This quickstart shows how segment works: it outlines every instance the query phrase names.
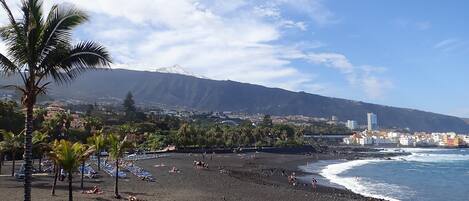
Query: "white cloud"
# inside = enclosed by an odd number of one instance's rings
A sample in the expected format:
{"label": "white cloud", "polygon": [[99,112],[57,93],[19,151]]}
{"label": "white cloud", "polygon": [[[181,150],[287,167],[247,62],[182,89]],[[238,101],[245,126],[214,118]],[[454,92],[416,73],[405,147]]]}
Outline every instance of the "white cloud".
{"label": "white cloud", "polygon": [[339,20],[332,11],[331,11],[326,7],[324,6],[324,2],[321,0],[276,0],[281,4],[287,5],[298,11],[308,15],[312,19],[318,24],[320,25],[333,24],[339,22]]}
{"label": "white cloud", "polygon": [[384,92],[391,84],[378,77],[379,72],[374,72],[354,66],[344,54],[318,52],[317,48],[325,46],[323,42],[311,40],[307,41],[278,43],[286,37],[284,29],[295,29],[307,32],[309,22],[296,20],[285,17],[283,9],[293,9],[306,16],[319,26],[339,22],[334,13],[326,8],[321,0],[273,0],[269,2],[240,0],[226,0],[222,1],[212,0],[141,0],[137,1],[119,0],[57,0],[45,2],[47,9],[54,3],[71,3],[90,12],[92,19],[89,24],[81,28],[77,35],[79,39],[98,40],[108,47],[114,59],[114,68],[124,68],[140,70],[154,70],[161,67],[179,65],[194,73],[214,79],[233,80],[299,91],[317,92],[332,88],[331,84],[317,83],[315,74],[308,74],[293,66],[292,61],[301,60],[328,66],[341,72],[352,85],[361,87],[371,97],[382,96]]}
{"label": "white cloud", "polygon": [[437,49],[441,49],[446,48],[450,46],[454,46],[453,45],[458,43],[459,41],[459,39],[451,38],[450,39],[446,39],[439,42],[434,45],[434,48]]}
{"label": "white cloud", "polygon": [[433,48],[440,51],[444,53],[458,53],[467,52],[467,50],[469,46],[469,41],[457,39],[458,38],[448,38],[450,39],[446,39],[439,42],[434,45]]}
{"label": "white cloud", "polygon": [[337,53],[309,53],[304,57],[311,62],[317,64],[322,64],[327,66],[338,70],[345,75],[348,82],[353,86],[358,87],[363,89],[365,93],[369,98],[376,99],[383,98],[387,91],[393,87],[392,83],[389,79],[378,76],[387,70],[386,68],[382,67],[377,67],[368,65],[358,66],[354,66],[345,55]]}
{"label": "white cloud", "polygon": [[337,69],[344,73],[352,73],[353,71],[353,67],[351,63],[349,61],[344,55],[335,53],[311,53],[307,55],[307,59],[312,62],[315,63],[320,64],[324,64],[326,65]]}

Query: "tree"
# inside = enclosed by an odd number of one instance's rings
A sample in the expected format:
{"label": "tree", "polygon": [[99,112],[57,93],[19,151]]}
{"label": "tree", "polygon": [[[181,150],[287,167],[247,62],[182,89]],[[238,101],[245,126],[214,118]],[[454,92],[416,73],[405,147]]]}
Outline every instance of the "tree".
{"label": "tree", "polygon": [[104,47],[92,41],[79,42],[73,46],[71,34],[74,28],[88,20],[88,15],[70,5],[65,6],[53,5],[48,14],[44,15],[41,0],[23,0],[21,4],[21,17],[15,17],[5,0],[0,1],[10,22],[0,29],[0,37],[6,43],[7,55],[0,54],[0,74],[8,76],[19,75],[22,84],[5,86],[14,88],[22,92],[21,102],[26,111],[25,139],[24,160],[25,167],[24,190],[24,201],[31,201],[32,155],[33,112],[38,95],[46,93],[46,89],[50,84],[50,80],[59,84],[68,83],[80,75],[83,71],[109,66],[111,59]]}
{"label": "tree", "polygon": [[7,146],[6,148],[5,146],[1,141],[0,144],[0,175],[2,171],[3,160],[4,156],[4,152],[8,151],[7,150]]}
{"label": "tree", "polygon": [[123,157],[125,151],[131,147],[131,143],[127,140],[127,135],[122,141],[119,136],[114,134],[110,134],[107,139],[108,145],[108,149],[110,157],[114,160],[115,160],[115,167],[116,165],[115,174],[115,187],[114,191],[115,195],[115,198],[122,198],[119,194],[118,187],[118,182],[119,174],[118,176],[119,168],[119,159]]}
{"label": "tree", "polygon": [[[47,116],[47,110],[43,108],[38,108],[34,110],[34,114],[33,115],[34,119],[33,122],[33,126],[34,130],[36,130],[40,129],[45,121],[45,117]],[[23,127],[24,129],[24,126]]]}
{"label": "tree", "polygon": [[44,151],[49,150],[50,147],[48,143],[47,144],[47,140],[49,137],[47,133],[38,131],[34,131],[32,141],[34,149],[36,150],[39,156],[39,171],[42,171],[42,160],[44,153]]}
{"label": "tree", "polygon": [[261,125],[263,127],[271,128],[273,127],[273,123],[270,115],[264,115]]}
{"label": "tree", "polygon": [[17,134],[10,132],[2,130],[0,130],[0,134],[3,136],[3,140],[0,144],[2,144],[0,146],[7,150],[11,151],[12,159],[12,163],[11,176],[14,176],[15,172],[15,165],[17,150],[21,149],[23,144],[22,145],[23,139],[23,133]]}
{"label": "tree", "polygon": [[43,122],[43,131],[49,133],[51,136],[52,140],[59,139],[61,139],[62,138],[63,122],[59,115],[55,115],[54,117],[48,119]]}
{"label": "tree", "polygon": [[66,113],[61,113],[60,115],[60,119],[61,119],[63,123],[63,127],[65,131],[66,136],[68,137],[69,129],[70,131],[71,124],[73,120],[73,116],[68,112],[64,112]]}
{"label": "tree", "polygon": [[91,134],[93,130],[97,130],[101,129],[102,125],[102,124],[101,120],[95,117],[88,116],[84,118],[84,125],[83,125],[88,135],[92,135]]}
{"label": "tree", "polygon": [[88,138],[88,144],[93,145],[95,146],[97,159],[98,159],[98,170],[100,170],[100,160],[101,150],[104,148],[105,144],[105,139],[102,133],[102,131],[98,131],[100,132],[96,133],[92,136]]}
{"label": "tree", "polygon": [[95,150],[93,146],[88,146],[77,142],[72,144],[71,141],[61,140],[58,142],[54,143],[54,146],[49,154],[50,157],[68,173],[69,191],[69,201],[73,201],[73,190],[72,186],[73,172],[82,162],[87,160],[89,157]]}
{"label": "tree", "polygon": [[125,99],[124,100],[123,105],[125,113],[125,116],[126,120],[131,120],[129,121],[135,120],[137,112],[137,110],[135,106],[135,101],[133,100],[133,96],[131,92],[129,91],[127,94]]}
{"label": "tree", "polygon": [[3,102],[4,101],[0,102],[0,128],[4,129],[8,131],[17,132],[21,132],[24,128],[24,115],[19,111],[18,110],[18,106],[16,102],[11,101]]}
{"label": "tree", "polygon": [[129,112],[136,112],[135,102],[134,102],[132,93],[129,91],[127,94],[125,99],[124,100],[123,106],[126,113],[127,114]]}

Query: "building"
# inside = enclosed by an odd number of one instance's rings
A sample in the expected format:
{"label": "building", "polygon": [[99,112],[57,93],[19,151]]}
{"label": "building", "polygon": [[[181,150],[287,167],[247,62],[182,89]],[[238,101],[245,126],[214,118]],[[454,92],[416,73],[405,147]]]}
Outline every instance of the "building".
{"label": "building", "polygon": [[403,135],[399,138],[399,143],[404,146],[412,146],[414,145],[414,141],[412,137],[411,136],[407,136]]}
{"label": "building", "polygon": [[377,115],[373,113],[368,113],[367,116],[367,120],[368,130],[371,131],[376,130],[378,128]]}
{"label": "building", "polygon": [[357,129],[358,125],[356,121],[352,120],[347,120],[346,127],[350,129],[350,130],[354,130]]}

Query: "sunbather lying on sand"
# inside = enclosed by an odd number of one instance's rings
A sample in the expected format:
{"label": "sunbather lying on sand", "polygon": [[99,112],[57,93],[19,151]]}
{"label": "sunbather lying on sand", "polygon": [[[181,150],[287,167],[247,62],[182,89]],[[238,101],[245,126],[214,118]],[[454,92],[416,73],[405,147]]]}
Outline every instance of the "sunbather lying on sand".
{"label": "sunbather lying on sand", "polygon": [[153,166],[158,168],[159,167],[165,167],[166,165],[162,163],[160,164],[155,165]]}
{"label": "sunbather lying on sand", "polygon": [[103,193],[98,186],[94,186],[92,189],[84,192],[82,193],[86,194],[103,194]]}
{"label": "sunbather lying on sand", "polygon": [[208,164],[202,161],[194,161],[193,164],[194,167],[199,168],[208,168]]}
{"label": "sunbather lying on sand", "polygon": [[171,170],[170,169],[169,173],[180,173],[180,171],[181,170],[177,169],[174,165]]}
{"label": "sunbather lying on sand", "polygon": [[128,201],[143,201],[139,199],[135,196],[128,196]]}

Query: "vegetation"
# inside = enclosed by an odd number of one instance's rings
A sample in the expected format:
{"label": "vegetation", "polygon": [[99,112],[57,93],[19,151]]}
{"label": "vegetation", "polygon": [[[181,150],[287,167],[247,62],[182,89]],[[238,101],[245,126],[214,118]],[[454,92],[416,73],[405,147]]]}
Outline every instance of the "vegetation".
{"label": "vegetation", "polygon": [[18,104],[16,102],[10,101],[6,101],[8,102],[0,102],[0,128],[1,128],[7,131],[11,131],[17,133],[21,132],[24,128],[24,116],[19,110]]}
{"label": "vegetation", "polygon": [[[223,123],[224,118],[220,118],[210,114],[204,114],[182,117],[174,115],[151,114],[132,121],[127,120],[128,114],[113,111],[121,111],[122,107],[106,107],[103,111],[102,106],[94,105],[91,109],[85,105],[81,111],[59,112],[52,116],[43,108],[36,109],[34,113],[34,126],[36,130],[33,134],[32,144],[40,164],[43,153],[47,153],[54,162],[54,182],[52,188],[52,194],[54,194],[58,175],[62,168],[69,173],[69,182],[76,169],[81,165],[83,166],[90,153],[87,148],[94,148],[98,161],[98,170],[100,170],[101,157],[100,151],[108,151],[111,159],[115,160],[115,165],[118,173],[120,161],[126,152],[161,150],[170,145],[174,145],[179,149],[185,150],[198,149],[229,149],[245,147],[276,146],[282,147],[304,145],[303,136],[307,134],[333,134],[345,132],[351,132],[344,127],[320,122],[309,125],[274,124],[271,117],[266,115],[261,122],[256,124],[247,120],[234,119],[231,124]],[[18,139],[14,142],[22,144],[21,135],[15,135],[9,131],[3,131],[15,136],[5,136],[0,145],[0,153],[11,153],[12,139]],[[119,177],[115,176],[115,196],[119,198]],[[81,121],[82,126],[72,128],[71,123],[76,120]],[[19,125],[23,119],[19,118],[10,123]],[[69,183],[69,199],[73,198],[70,191],[73,187]],[[19,145],[16,146],[15,152],[23,147]],[[14,106],[14,103],[7,103],[8,107]],[[19,111],[18,108],[13,107],[11,111]],[[83,173],[82,175],[81,185],[83,189]],[[85,141],[89,145],[82,145]],[[73,120],[72,116],[78,118]],[[139,111],[139,107],[134,110]]]}
{"label": "vegetation", "polygon": [[88,144],[94,146],[96,150],[96,154],[98,162],[98,170],[100,170],[101,162],[101,152],[105,145],[105,139],[103,133],[102,135],[102,131],[96,133],[92,136],[88,138]]}
{"label": "vegetation", "polygon": [[24,136],[23,133],[16,134],[12,132],[1,130],[0,129],[0,133],[3,137],[3,141],[1,142],[0,143],[0,147],[4,147],[1,149],[7,150],[11,152],[12,163],[11,176],[14,176],[15,172],[15,166],[17,151],[21,149],[23,146],[23,140]]}
{"label": "vegetation", "polygon": [[32,140],[34,152],[37,153],[39,160],[39,171],[42,171],[42,159],[45,151],[46,151],[50,150],[50,146],[48,142],[47,144],[47,141],[49,137],[47,133],[42,132],[38,131],[34,131]]}
{"label": "vegetation", "polygon": [[119,136],[114,134],[110,134],[107,139],[108,145],[108,149],[110,157],[114,160],[115,160],[115,167],[116,165],[115,174],[115,190],[114,188],[115,198],[122,198],[119,194],[118,188],[118,184],[119,174],[118,176],[119,168],[119,159],[122,158],[126,150],[130,148],[131,146],[130,142],[127,139],[127,137],[125,137],[121,140]]}
{"label": "vegetation", "polygon": [[42,8],[42,1],[38,0],[28,0],[22,1],[21,9],[22,13],[22,17],[15,17],[11,11],[5,0],[0,1],[9,19],[9,23],[3,26],[0,30],[0,36],[6,44],[8,55],[0,54],[0,69],[3,74],[8,75],[19,75],[23,81],[21,85],[14,85],[10,86],[22,92],[23,95],[21,101],[26,110],[26,123],[24,161],[25,165],[24,194],[24,201],[31,201],[32,138],[33,128],[33,113],[38,95],[45,93],[50,83],[49,78],[57,83],[65,83],[69,82],[86,70],[93,69],[103,66],[107,66],[110,61],[109,55],[103,47],[96,43],[91,41],[83,42],[73,45],[71,34],[73,29],[77,26],[88,20],[88,16],[81,11],[71,6],[63,7],[56,5],[52,7],[48,14],[44,14]]}
{"label": "vegetation", "polygon": [[74,28],[88,20],[88,16],[83,12],[70,5],[63,7],[54,4],[48,14],[44,14],[42,1],[38,0],[23,0],[21,6],[22,18],[15,17],[11,11],[5,0],[0,0],[10,22],[0,29],[0,36],[6,44],[7,51],[7,55],[0,54],[0,72],[5,75],[16,75],[20,76],[22,81],[21,85],[12,85],[10,86],[22,92],[22,97],[21,102],[26,110],[25,141],[24,160],[25,165],[24,194],[24,201],[31,201],[32,153],[33,113],[38,95],[46,93],[46,89],[51,83],[47,80],[52,80],[57,83],[61,84],[70,82],[86,70],[95,69],[104,66],[108,66],[110,62],[110,56],[103,46],[91,41],[81,42],[73,45],[71,35]]}
{"label": "vegetation", "polygon": [[93,146],[88,146],[77,142],[73,143],[69,141],[63,140],[54,143],[54,146],[49,154],[50,159],[51,158],[68,173],[69,191],[69,201],[73,201],[73,190],[72,185],[73,173],[79,166],[82,162],[87,160],[89,157],[95,150]]}

